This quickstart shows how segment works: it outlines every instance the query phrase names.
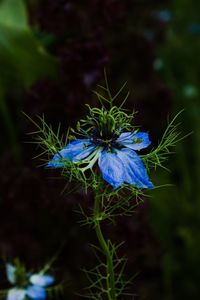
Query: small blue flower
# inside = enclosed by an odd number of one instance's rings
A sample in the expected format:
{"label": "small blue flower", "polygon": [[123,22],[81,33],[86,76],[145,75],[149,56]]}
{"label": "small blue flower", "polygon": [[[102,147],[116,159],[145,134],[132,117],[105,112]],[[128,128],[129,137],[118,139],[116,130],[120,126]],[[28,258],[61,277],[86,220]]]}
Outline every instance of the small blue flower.
{"label": "small blue flower", "polygon": [[52,160],[47,165],[47,167],[60,168],[65,166],[66,161],[74,162],[75,163],[80,162],[87,163],[91,162],[94,164],[98,159],[98,164],[105,182],[106,181],[116,189],[124,183],[131,184],[139,188],[153,188],[153,183],[149,180],[146,169],[141,159],[135,151],[138,151],[149,146],[151,142],[150,141],[147,132],[124,132],[118,136],[114,135],[110,138],[103,139],[99,134],[93,133],[90,138],[84,139],[76,139],[65,146],[62,150],[55,154]]}
{"label": "small blue flower", "polygon": [[8,294],[6,300],[23,300],[27,298],[35,300],[42,300],[46,299],[47,295],[46,292],[45,287],[47,287],[54,283],[54,279],[52,276],[45,274],[46,275],[38,274],[33,274],[27,273],[22,275],[23,280],[20,283],[19,281],[16,274],[17,272],[17,268],[13,265],[8,263],[7,265],[6,263],[6,272],[7,278],[10,283],[14,285],[14,287],[10,289],[9,288]]}

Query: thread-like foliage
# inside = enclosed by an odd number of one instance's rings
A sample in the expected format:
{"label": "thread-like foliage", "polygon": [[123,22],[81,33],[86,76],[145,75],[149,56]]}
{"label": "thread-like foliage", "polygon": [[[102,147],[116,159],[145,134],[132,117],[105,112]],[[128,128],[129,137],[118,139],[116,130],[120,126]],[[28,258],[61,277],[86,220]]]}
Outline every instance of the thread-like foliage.
{"label": "thread-like foliage", "polygon": [[141,156],[142,159],[148,169],[154,168],[155,169],[158,167],[167,168],[162,164],[169,158],[167,157],[175,152],[171,150],[176,148],[177,143],[184,139],[192,133],[186,134],[188,135],[181,136],[181,134],[178,129],[180,123],[176,123],[177,118],[178,118],[183,111],[184,110],[182,110],[174,116],[174,118],[169,122],[165,131],[157,147],[151,150],[150,153]]}
{"label": "thread-like foliage", "polygon": [[[89,299],[94,299],[94,300],[98,299],[100,300],[107,299],[108,292],[107,285],[106,285],[109,278],[109,275],[107,271],[107,264],[104,262],[102,262],[102,249],[96,246],[92,245],[95,255],[99,263],[93,268],[89,270],[85,269],[82,269],[86,276],[90,284],[85,290],[81,297]],[[128,260],[124,257],[119,258],[117,254],[118,249],[123,243],[118,245],[114,245],[109,239],[108,241],[108,246],[112,257],[115,274],[116,280],[115,279],[116,291],[116,298],[123,296],[128,296],[132,297],[133,295],[128,293],[128,288],[130,284],[131,286],[132,281],[136,275],[131,278],[127,280],[124,275],[124,271]]]}

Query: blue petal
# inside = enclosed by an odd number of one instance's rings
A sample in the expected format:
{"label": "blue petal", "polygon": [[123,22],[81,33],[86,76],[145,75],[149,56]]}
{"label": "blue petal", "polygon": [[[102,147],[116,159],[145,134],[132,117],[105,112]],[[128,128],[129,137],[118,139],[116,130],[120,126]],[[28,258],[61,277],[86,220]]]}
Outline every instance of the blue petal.
{"label": "blue petal", "polygon": [[62,149],[62,150],[58,152],[58,153],[54,155],[52,160],[48,163],[46,167],[60,168],[64,167],[65,163],[64,159],[65,149]]}
{"label": "blue petal", "polygon": [[16,268],[15,266],[9,263],[7,263],[6,266],[6,272],[7,278],[10,283],[15,284],[16,282],[16,275],[15,277]]}
{"label": "blue petal", "polygon": [[24,289],[13,288],[9,290],[8,293],[6,300],[24,300],[26,295],[26,290]]}
{"label": "blue petal", "polygon": [[135,133],[129,132],[123,132],[116,141],[118,143],[126,147],[130,148],[134,150],[139,150],[148,147],[150,144],[151,143],[149,139],[148,133],[144,132]]}
{"label": "blue petal", "polygon": [[94,151],[95,147],[95,145],[91,143],[89,139],[78,139],[71,142],[63,149],[56,154],[55,154],[53,158],[47,165],[47,167],[52,167],[57,168],[64,167],[65,164],[63,160],[68,160],[72,162],[77,162],[85,158]]}
{"label": "blue petal", "polygon": [[120,150],[114,149],[116,151],[112,153],[105,151],[101,152],[99,156],[99,166],[102,173],[104,179],[115,188],[117,188],[124,183],[132,184],[139,188],[153,188],[153,184],[150,181],[148,177],[147,172],[144,165],[142,161],[136,153],[132,149],[124,148]]}
{"label": "blue petal", "polygon": [[46,287],[54,283],[54,277],[53,277],[49,275],[42,275],[38,274],[34,274],[29,278],[31,279],[29,279],[32,284],[37,285],[42,287]]}
{"label": "blue petal", "polygon": [[122,162],[116,154],[117,153],[114,153],[108,152],[104,150],[105,151],[100,152],[98,161],[99,167],[102,173],[104,180],[108,182],[110,184],[115,188],[118,188],[123,182],[123,166]]}
{"label": "blue petal", "polygon": [[26,291],[27,296],[31,298],[32,299],[38,300],[42,300],[46,298],[47,295],[45,289],[42,287],[35,285],[31,285],[30,287],[29,285]]}
{"label": "blue petal", "polygon": [[153,183],[149,180],[147,172],[145,167],[142,161],[135,151],[132,150],[127,148],[124,148],[120,150],[117,150],[117,155],[121,160],[123,163],[123,179],[125,183],[133,184],[134,185],[139,188],[153,188]]}

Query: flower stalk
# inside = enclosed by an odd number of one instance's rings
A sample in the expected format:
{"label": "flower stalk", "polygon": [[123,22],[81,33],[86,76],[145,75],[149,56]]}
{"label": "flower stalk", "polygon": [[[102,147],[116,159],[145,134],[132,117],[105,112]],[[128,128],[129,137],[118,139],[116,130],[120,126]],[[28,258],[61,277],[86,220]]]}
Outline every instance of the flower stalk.
{"label": "flower stalk", "polygon": [[105,239],[102,232],[100,222],[101,222],[100,213],[100,209],[101,197],[102,196],[97,193],[95,196],[94,207],[94,219],[95,229],[98,240],[103,252],[106,257],[106,284],[108,300],[117,300],[116,295],[115,276],[114,269],[113,256],[110,250],[109,243],[109,239],[107,242]]}

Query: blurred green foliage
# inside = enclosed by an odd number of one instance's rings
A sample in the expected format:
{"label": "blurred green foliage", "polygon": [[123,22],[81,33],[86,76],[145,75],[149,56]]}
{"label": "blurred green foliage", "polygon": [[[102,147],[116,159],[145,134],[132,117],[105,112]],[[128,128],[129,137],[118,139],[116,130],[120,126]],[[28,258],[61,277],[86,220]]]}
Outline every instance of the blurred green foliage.
{"label": "blurred green foliage", "polygon": [[56,70],[56,62],[55,58],[51,56],[33,34],[31,29],[28,23],[25,5],[22,0],[4,0],[0,2],[0,62],[1,66],[0,75],[0,80],[3,87],[8,89],[15,84],[19,84],[25,87],[32,85],[35,81],[48,75],[54,75]]}
{"label": "blurred green foliage", "polygon": [[6,136],[8,136],[16,155],[16,131],[7,103],[7,97],[14,94],[17,91],[23,88],[27,88],[34,84],[39,79],[49,76],[54,76],[57,71],[57,60],[47,52],[41,43],[34,35],[28,23],[28,18],[25,3],[21,0],[1,0],[0,3],[0,79],[0,112],[6,132]]}
{"label": "blurred green foliage", "polygon": [[[194,32],[192,24],[200,24],[200,1],[175,0],[171,6],[172,22],[168,29],[166,42],[160,46],[157,53],[163,64],[161,71],[162,76],[174,95],[174,111],[185,109],[181,120],[184,133],[193,132],[177,149],[177,152],[171,163],[172,173],[166,175],[165,181],[174,183],[175,187],[156,192],[151,201],[152,205],[151,210],[151,222],[160,239],[164,253],[163,258],[164,288],[162,299],[170,300],[173,299],[199,299],[200,259],[200,189],[200,93],[199,87],[200,81],[200,61],[199,57],[200,49],[200,33]],[[157,174],[156,178],[160,178],[164,180],[163,175]]]}

